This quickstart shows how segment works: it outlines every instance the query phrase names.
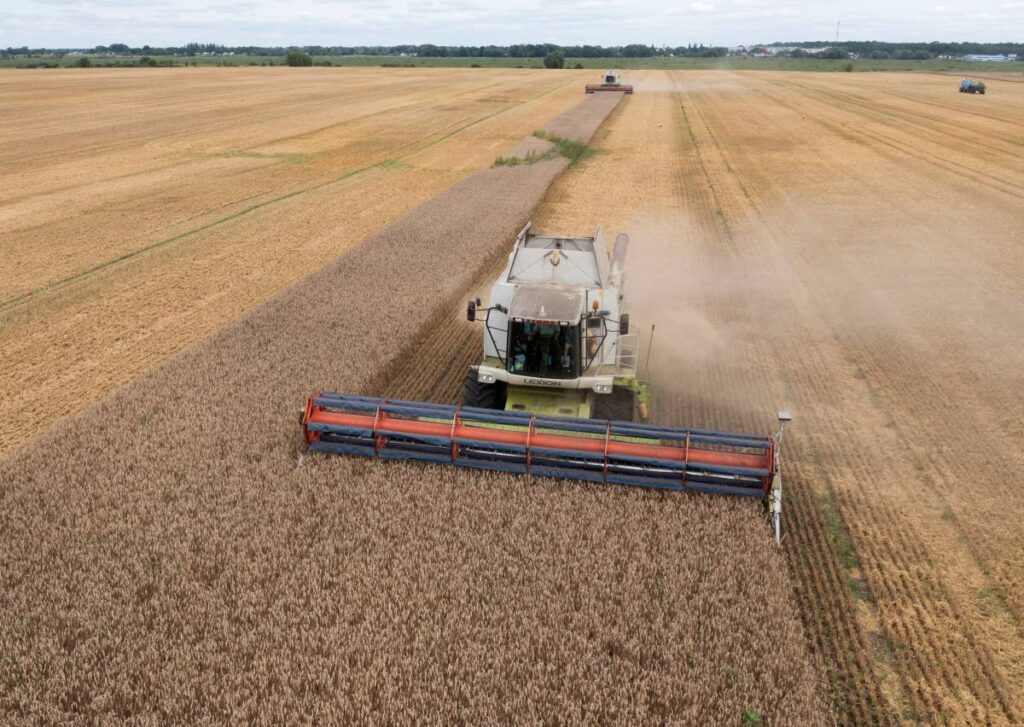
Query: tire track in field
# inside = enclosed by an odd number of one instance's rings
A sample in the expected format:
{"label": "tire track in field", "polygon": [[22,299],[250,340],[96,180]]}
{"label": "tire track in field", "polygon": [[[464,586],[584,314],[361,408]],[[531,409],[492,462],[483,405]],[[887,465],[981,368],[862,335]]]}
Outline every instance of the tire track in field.
{"label": "tire track in field", "polygon": [[[989,112],[985,113],[990,107],[965,107],[950,100],[941,101],[933,97],[926,96],[923,92],[914,89],[902,95],[900,100],[915,104],[929,110],[938,110],[942,113],[956,114],[963,117],[968,117],[975,120],[994,121],[1002,124],[1006,123],[1005,115]],[[857,86],[857,90],[867,90],[862,86]],[[960,97],[958,92],[955,96],[951,93],[951,98]],[[916,73],[929,73],[921,71]],[[955,88],[950,90],[955,92]]]}
{"label": "tire track in field", "polygon": [[[402,99],[411,91],[418,91],[422,80],[410,80],[385,86],[362,87],[361,103],[375,99],[398,100],[398,105],[385,109],[356,115],[339,122],[296,134],[291,134],[239,147],[242,151],[251,150],[383,116],[398,114],[424,107],[424,99],[406,102]],[[129,150],[146,147],[154,141],[150,128],[138,128],[131,124],[123,124],[118,130],[117,141],[108,143],[82,144],[81,133],[70,135],[69,144],[56,149],[50,147],[39,153],[17,157],[17,162],[38,166],[39,162],[54,159],[63,161],[110,151]],[[161,137],[163,142],[172,145],[176,139],[194,139],[231,125],[231,121],[226,122],[212,109],[196,109],[190,113],[187,128]],[[294,116],[295,99],[282,94],[273,102],[250,103],[248,107],[232,102],[231,109],[235,114],[258,108],[261,124],[267,125],[274,120],[283,120]],[[307,106],[328,95],[318,89],[311,89],[303,93],[301,104]],[[488,86],[463,89],[457,92],[459,98],[486,92]],[[95,127],[85,130],[85,133],[109,133],[109,122],[105,121]],[[255,91],[249,87],[244,87],[233,94],[243,101]],[[221,93],[235,90],[220,86]],[[226,100],[221,94],[220,102],[225,104]],[[500,83],[491,86],[501,88]],[[197,97],[206,93],[196,93]]]}
{"label": "tire track in field", "polygon": [[[956,105],[938,103],[931,99],[903,96],[898,100],[906,106],[901,106],[878,96],[868,97],[855,92],[863,89],[845,86],[842,90],[815,85],[811,82],[810,86],[818,92],[845,104],[858,107],[871,116],[894,129],[904,127],[925,133],[941,145],[946,146],[952,140],[954,149],[986,150],[1002,164],[1024,162],[1024,152],[1015,149],[1015,140],[992,135],[983,137],[981,129],[967,128],[962,124],[953,123],[942,116],[933,115],[937,111],[943,115],[955,114],[960,120],[964,116],[976,116],[982,120],[1008,126],[1004,117],[993,114],[979,114]],[[1002,141],[1001,146],[989,142],[990,138]],[[972,133],[968,143],[965,132]]]}
{"label": "tire track in field", "polygon": [[[917,144],[909,143],[899,138],[899,129],[893,122],[892,116],[857,103],[847,95],[806,86],[788,81],[774,81],[775,85],[782,86],[807,98],[822,101],[827,105],[844,107],[847,111],[866,120],[878,122],[895,133],[886,134],[879,131],[870,131],[862,126],[833,126],[832,130],[846,138],[853,139],[859,138],[867,140],[866,145],[875,150],[881,145],[901,155],[917,159],[938,169],[952,173],[1018,200],[1024,200],[1024,195],[1013,181],[978,169],[966,163],[954,160],[951,156],[962,154],[963,139],[948,135],[941,141],[931,141],[942,148],[946,156],[925,150]],[[920,133],[928,131],[923,126],[908,124]]]}
{"label": "tire track in field", "polygon": [[[415,90],[417,84],[409,82],[360,96],[360,103],[372,109],[371,100],[381,98],[393,100],[394,105],[379,110],[361,111],[340,121],[301,132],[253,142],[224,153],[245,153],[291,141],[311,137],[329,130],[364,126],[375,119],[395,118],[424,109],[428,101],[422,98],[407,100],[394,94],[406,94],[406,88]],[[123,136],[116,142],[103,145],[77,146],[38,155],[19,158],[18,163],[28,166],[38,166],[39,162],[58,158],[63,164],[78,157],[92,157],[105,152],[127,152],[150,145],[154,142],[151,130],[139,131],[140,139],[126,143]],[[172,147],[179,139],[192,141],[207,134],[223,130],[225,123],[214,119],[203,125],[190,121],[186,131],[160,137],[161,144]],[[192,163],[204,153],[194,152],[173,162],[157,166],[148,166],[141,170],[115,176],[103,177],[100,181],[104,184],[150,175],[154,172],[171,170]],[[282,102],[278,104],[260,104],[259,118],[262,124],[269,125],[275,120],[285,120],[295,116],[294,103]],[[416,151],[420,145],[431,137],[464,123],[471,115],[453,120],[448,126],[434,129],[388,150],[388,157],[410,149]],[[4,204],[10,204],[44,194],[49,195],[82,188],[81,182],[60,187],[51,187],[42,193],[34,191],[24,195],[4,198]],[[463,90],[457,97],[474,96],[485,93],[488,87]],[[376,126],[383,136],[396,129],[385,124]],[[202,119],[209,115],[196,112],[190,117]],[[235,204],[245,199],[226,202],[223,206]],[[269,154],[266,159],[271,162],[274,155]],[[307,96],[322,96],[321,92]],[[330,151],[316,153],[331,155]],[[210,155],[217,156],[219,152],[210,152]],[[275,113],[274,108],[284,109]],[[394,160],[390,159],[381,163],[388,163]],[[318,176],[329,176],[326,172]]]}

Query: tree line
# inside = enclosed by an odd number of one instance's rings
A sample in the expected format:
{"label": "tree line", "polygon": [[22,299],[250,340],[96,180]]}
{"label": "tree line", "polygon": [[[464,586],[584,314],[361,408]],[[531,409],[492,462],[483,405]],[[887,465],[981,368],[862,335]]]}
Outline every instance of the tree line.
{"label": "tree line", "polygon": [[292,46],[285,47],[229,46],[212,43],[191,43],[175,47],[131,46],[121,43],[85,48],[9,48],[0,51],[0,56],[7,57],[46,54],[65,54],[70,52],[119,55],[168,55],[192,57],[205,54],[214,55],[228,54],[273,57],[286,56],[289,52],[298,51],[314,56],[396,56],[447,57],[542,58],[555,51],[561,51],[566,57],[583,58],[615,57],[634,58],[665,56],[711,57],[727,55],[728,48],[694,44],[676,47],[656,47],[652,45],[630,44],[621,46],[536,44],[518,44],[507,46],[484,45],[478,46],[447,46],[431,44],[380,46]]}
{"label": "tree line", "polygon": [[[285,47],[237,46],[192,42],[182,46],[154,47],[147,45],[133,47],[123,43],[115,43],[87,48],[49,48],[9,47],[0,51],[0,57],[64,54],[71,52],[118,56],[171,56],[224,55],[229,54],[279,58],[291,52],[299,51],[310,56],[389,56],[511,58],[544,58],[556,51],[569,58],[717,57],[729,55],[727,47],[692,44],[672,47],[637,44],[614,46],[588,45],[561,45],[549,43],[475,46],[468,45],[450,46],[431,44],[410,44],[386,46],[291,46]],[[795,48],[791,55],[799,58],[809,48],[828,48],[829,57],[845,58],[851,55],[866,58],[894,58],[900,60],[925,59],[943,55],[988,54],[1016,54],[1024,56],[1024,42],[985,43],[967,42],[944,42],[910,43],[875,41],[846,41],[838,43],[823,41],[800,41],[796,42],[779,42],[750,47],[754,49],[787,46]]]}

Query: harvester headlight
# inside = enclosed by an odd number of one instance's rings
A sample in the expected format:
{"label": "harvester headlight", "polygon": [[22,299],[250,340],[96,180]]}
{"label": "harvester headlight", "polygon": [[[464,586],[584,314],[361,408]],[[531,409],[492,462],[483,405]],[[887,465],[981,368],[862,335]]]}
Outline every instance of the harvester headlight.
{"label": "harvester headlight", "polygon": [[611,384],[596,384],[594,387],[595,392],[601,394],[608,394],[612,393],[613,387]]}
{"label": "harvester headlight", "polygon": [[490,384],[495,382],[495,375],[488,373],[480,373],[478,376],[478,381],[481,383]]}

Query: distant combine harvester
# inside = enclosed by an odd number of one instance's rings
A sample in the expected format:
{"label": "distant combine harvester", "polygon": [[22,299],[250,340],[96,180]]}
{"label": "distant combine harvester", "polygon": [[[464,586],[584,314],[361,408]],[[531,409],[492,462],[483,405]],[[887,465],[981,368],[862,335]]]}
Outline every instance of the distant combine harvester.
{"label": "distant combine harvester", "polygon": [[633,92],[633,85],[621,84],[618,71],[613,70],[609,70],[604,73],[601,84],[587,84],[585,88],[585,93],[590,94],[595,92],[616,91],[631,95]]}

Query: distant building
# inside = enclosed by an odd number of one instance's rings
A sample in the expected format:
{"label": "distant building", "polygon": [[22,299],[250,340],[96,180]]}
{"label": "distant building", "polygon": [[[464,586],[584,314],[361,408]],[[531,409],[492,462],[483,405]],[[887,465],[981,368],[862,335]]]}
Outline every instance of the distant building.
{"label": "distant building", "polygon": [[977,61],[1000,62],[1015,61],[1017,58],[1016,54],[997,54],[993,55],[981,54],[968,54],[963,56],[963,60],[968,61]]}

